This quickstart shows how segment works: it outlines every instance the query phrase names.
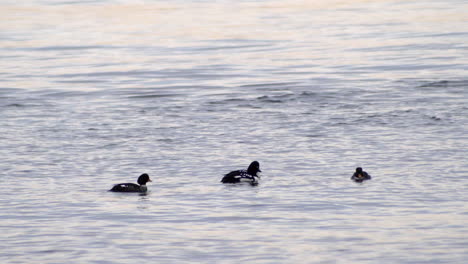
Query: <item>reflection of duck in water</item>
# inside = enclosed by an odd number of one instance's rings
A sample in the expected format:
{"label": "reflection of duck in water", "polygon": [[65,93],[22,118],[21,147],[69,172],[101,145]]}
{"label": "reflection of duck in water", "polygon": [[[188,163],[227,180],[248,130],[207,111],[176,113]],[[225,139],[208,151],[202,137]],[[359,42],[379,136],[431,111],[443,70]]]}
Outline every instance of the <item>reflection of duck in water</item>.
{"label": "reflection of duck in water", "polygon": [[240,170],[232,171],[227,174],[222,178],[221,182],[224,183],[236,183],[243,182],[258,183],[258,180],[255,178],[261,178],[256,173],[261,172],[258,161],[253,161],[249,166],[247,170]]}
{"label": "reflection of duck in water", "polygon": [[366,180],[370,180],[371,178],[371,177],[367,172],[363,171],[361,167],[357,167],[355,173],[352,175],[351,179],[355,181],[356,182],[362,182]]}
{"label": "reflection of duck in water", "polygon": [[140,175],[137,181],[138,183],[139,184],[129,183],[121,183],[113,186],[113,188],[108,191],[119,192],[139,192],[143,193],[147,192],[147,188],[146,184],[147,182],[151,182],[151,180],[148,174],[144,173],[145,174]]}

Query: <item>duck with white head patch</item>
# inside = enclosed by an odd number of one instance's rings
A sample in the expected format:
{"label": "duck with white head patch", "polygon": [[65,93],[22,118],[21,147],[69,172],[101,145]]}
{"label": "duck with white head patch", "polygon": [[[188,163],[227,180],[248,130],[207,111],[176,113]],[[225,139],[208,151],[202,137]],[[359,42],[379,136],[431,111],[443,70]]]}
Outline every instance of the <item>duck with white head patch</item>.
{"label": "duck with white head patch", "polygon": [[232,171],[227,174],[222,178],[221,182],[224,183],[231,183],[248,182],[254,184],[258,183],[258,179],[261,177],[256,174],[259,172],[261,172],[259,162],[257,161],[253,161],[246,170],[238,170]]}
{"label": "duck with white head patch", "polygon": [[122,183],[114,185],[112,189],[108,191],[117,192],[138,192],[143,193],[147,192],[147,188],[146,183],[148,182],[152,182],[148,174],[144,173],[145,174],[140,175],[137,181],[138,183],[139,184],[131,183]]}

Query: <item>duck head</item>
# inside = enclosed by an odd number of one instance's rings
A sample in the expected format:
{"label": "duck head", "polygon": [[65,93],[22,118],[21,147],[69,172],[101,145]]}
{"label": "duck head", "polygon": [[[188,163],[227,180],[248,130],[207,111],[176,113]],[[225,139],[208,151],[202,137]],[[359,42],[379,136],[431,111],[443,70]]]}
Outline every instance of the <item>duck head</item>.
{"label": "duck head", "polygon": [[258,177],[257,173],[261,171],[259,166],[260,166],[258,161],[253,161],[249,166],[247,170],[247,172],[249,175],[256,176]]}
{"label": "duck head", "polygon": [[147,182],[152,182],[152,181],[149,176],[149,175],[145,173],[141,175],[140,175],[137,181],[139,185],[146,185]]}
{"label": "duck head", "polygon": [[362,168],[361,167],[357,167],[356,170],[356,172],[355,173],[358,178],[362,178],[364,177]]}

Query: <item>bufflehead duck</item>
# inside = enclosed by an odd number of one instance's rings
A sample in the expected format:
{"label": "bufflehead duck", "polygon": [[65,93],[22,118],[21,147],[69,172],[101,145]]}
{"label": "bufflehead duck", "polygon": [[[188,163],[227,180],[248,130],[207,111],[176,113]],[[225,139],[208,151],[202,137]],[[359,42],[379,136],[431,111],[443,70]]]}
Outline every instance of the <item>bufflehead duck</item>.
{"label": "bufflehead duck", "polygon": [[371,178],[371,177],[367,172],[363,171],[361,167],[357,167],[355,172],[352,176],[351,179],[355,181],[356,182],[363,182],[365,180],[370,180]]}
{"label": "bufflehead duck", "polygon": [[258,182],[257,178],[261,178],[256,173],[261,172],[258,161],[253,161],[249,166],[247,170],[240,170],[232,171],[227,174],[222,178],[221,182],[224,183],[234,183],[245,182],[256,183]]}
{"label": "bufflehead duck", "polygon": [[145,174],[140,175],[137,181],[138,183],[139,184],[129,183],[122,183],[114,185],[112,189],[108,191],[119,192],[147,192],[147,188],[146,184],[147,182],[151,182],[151,180],[148,174],[144,173]]}

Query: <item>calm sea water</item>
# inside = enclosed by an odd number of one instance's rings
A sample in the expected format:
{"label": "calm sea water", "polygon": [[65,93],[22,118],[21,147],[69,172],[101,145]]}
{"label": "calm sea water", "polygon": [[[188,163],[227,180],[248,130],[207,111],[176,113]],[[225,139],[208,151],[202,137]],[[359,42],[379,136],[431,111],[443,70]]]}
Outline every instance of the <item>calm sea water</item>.
{"label": "calm sea water", "polygon": [[[0,263],[290,263],[466,263],[468,259],[468,14],[468,1],[461,0],[386,1],[382,0],[202,1],[192,0],[164,1],[99,0],[93,1],[41,0],[19,1],[8,0],[0,2]],[[263,172],[260,185],[224,185],[218,182],[230,170],[246,168],[252,160],[259,160]],[[109,193],[112,184],[133,181],[144,171],[153,178],[148,195]],[[374,179],[359,185],[349,180],[356,166],[362,166]]]}

